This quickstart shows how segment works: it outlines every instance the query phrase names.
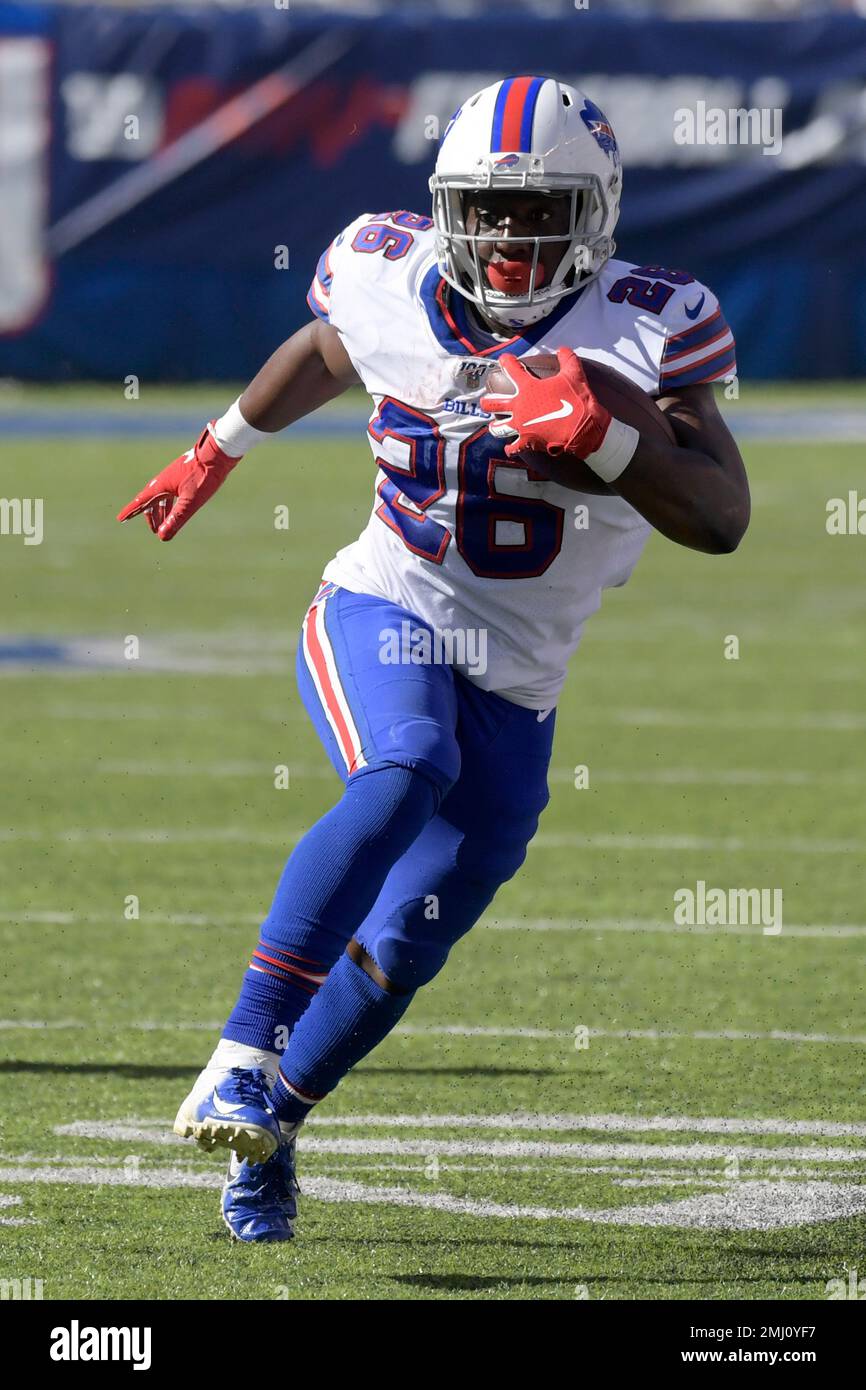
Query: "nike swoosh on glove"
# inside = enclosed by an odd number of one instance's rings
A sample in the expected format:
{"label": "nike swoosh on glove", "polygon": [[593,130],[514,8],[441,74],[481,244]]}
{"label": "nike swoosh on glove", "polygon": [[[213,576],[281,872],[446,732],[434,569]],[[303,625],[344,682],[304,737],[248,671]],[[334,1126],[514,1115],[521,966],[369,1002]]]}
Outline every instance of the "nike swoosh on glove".
{"label": "nike swoosh on glove", "polygon": [[506,455],[512,457],[524,451],[542,451],[552,455],[570,453],[584,459],[601,448],[612,421],[612,415],[593,395],[579,358],[572,349],[562,347],[557,350],[560,371],[542,378],[534,376],[525,363],[511,354],[503,354],[498,363],[514,386],[513,394],[484,394],[479,403],[482,409],[495,415],[498,419],[488,427],[491,433],[512,440],[505,448]]}
{"label": "nike swoosh on glove", "polygon": [[228,456],[217,445],[213,432],[214,421],[210,421],[194,448],[177,458],[152,479],[118,515],[116,520],[124,522],[143,512],[151,530],[163,541],[170,541],[196,511],[214,494],[240,459]]}

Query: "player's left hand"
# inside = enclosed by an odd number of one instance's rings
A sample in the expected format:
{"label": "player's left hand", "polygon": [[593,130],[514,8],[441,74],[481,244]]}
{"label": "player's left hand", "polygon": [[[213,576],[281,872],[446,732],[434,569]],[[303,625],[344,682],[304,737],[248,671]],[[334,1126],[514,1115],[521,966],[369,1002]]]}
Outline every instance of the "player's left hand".
{"label": "player's left hand", "polygon": [[611,414],[593,395],[579,358],[570,348],[562,347],[556,351],[560,370],[546,377],[535,377],[525,363],[511,354],[504,354],[497,362],[514,386],[513,392],[508,394],[488,393],[479,402],[482,409],[497,416],[488,428],[492,434],[512,440],[504,449],[510,458],[525,451],[539,451],[554,455],[569,453],[584,459],[601,448],[612,420]]}
{"label": "player's left hand", "polygon": [[214,494],[240,459],[229,456],[220,449],[213,434],[213,420],[203,432],[194,448],[177,458],[152,479],[118,515],[117,520],[123,522],[143,513],[151,530],[163,541],[169,541],[199,508]]}

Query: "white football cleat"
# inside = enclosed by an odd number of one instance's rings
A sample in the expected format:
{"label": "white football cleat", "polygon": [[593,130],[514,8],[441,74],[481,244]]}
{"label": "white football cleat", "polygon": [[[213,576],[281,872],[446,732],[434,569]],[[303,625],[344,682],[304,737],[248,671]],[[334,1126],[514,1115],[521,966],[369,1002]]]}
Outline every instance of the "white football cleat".
{"label": "white football cleat", "polygon": [[220,1145],[229,1148],[240,1158],[255,1164],[265,1163],[281,1143],[280,1125],[270,1103],[268,1076],[262,1070],[236,1067],[225,1071],[205,1070],[181,1105],[173,1126],[173,1132],[183,1138],[193,1138],[207,1152]]}

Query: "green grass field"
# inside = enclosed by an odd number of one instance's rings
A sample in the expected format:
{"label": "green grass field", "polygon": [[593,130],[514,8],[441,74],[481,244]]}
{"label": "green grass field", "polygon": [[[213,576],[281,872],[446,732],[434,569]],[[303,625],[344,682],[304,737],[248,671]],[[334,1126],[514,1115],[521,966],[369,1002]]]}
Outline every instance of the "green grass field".
{"label": "green grass field", "polygon": [[[5,496],[44,497],[44,543],[2,536],[3,648],[27,636],[75,642],[81,665],[46,664],[36,672],[0,660],[3,761],[0,1208],[0,1279],[42,1279],[45,1298],[200,1299],[825,1299],[827,1282],[866,1264],[866,1157],[863,881],[866,855],[863,538],[827,536],[825,502],[862,484],[862,446],[752,444],[745,448],[755,497],[752,527],[736,556],[707,558],[653,538],[634,578],[590,624],[559,712],[548,808],[526,865],[384,1045],[347,1078],[302,1136],[300,1235],[290,1247],[232,1247],[218,1214],[222,1162],[172,1139],[169,1123],[230,1007],[256,931],[291,843],[332,803],[338,787],[295,694],[292,653],[300,620],[325,562],[365,521],[372,475],[365,442],[287,437],[248,458],[219,497],[171,546],[157,546],[143,522],[119,528],[113,514],[188,439],[8,439],[1,450]],[[753,926],[676,927],[673,893],[696,885],[782,889],[785,926],[777,936]],[[291,767],[289,790],[274,789],[276,765]],[[277,505],[290,507],[289,531],[272,526]],[[124,660],[126,637],[139,638],[140,659]],[[574,788],[575,766],[589,767],[589,788]],[[728,636],[739,637],[739,660],[724,658]]]}

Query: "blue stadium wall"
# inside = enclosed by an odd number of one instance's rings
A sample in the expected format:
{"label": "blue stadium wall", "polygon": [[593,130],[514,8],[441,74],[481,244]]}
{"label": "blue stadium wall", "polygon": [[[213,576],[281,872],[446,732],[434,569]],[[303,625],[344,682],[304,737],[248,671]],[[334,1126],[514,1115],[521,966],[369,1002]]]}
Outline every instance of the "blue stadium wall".
{"label": "blue stadium wall", "polygon": [[[626,171],[617,253],[628,259],[688,269],[717,290],[737,337],[740,373],[747,378],[859,377],[866,372],[866,146],[862,109],[866,80],[866,21],[844,15],[796,22],[648,22],[578,10],[563,20],[509,14],[499,21],[426,18],[414,11],[359,21],[300,14],[294,6],[255,13],[17,6],[0,4],[0,218],[0,376],[39,379],[247,379],[276,345],[309,317],[304,298],[319,253],[339,229],[359,212],[398,207],[426,211],[436,136],[463,95],[501,74],[546,72],[583,86],[606,111],[619,136]],[[314,43],[315,73],[290,100],[179,178],[151,187],[167,151],[253,82],[303,57]],[[677,145],[674,113],[701,100],[713,109],[764,107],[782,112],[783,154],[765,154],[760,146]],[[321,54],[328,34],[339,49]]]}

